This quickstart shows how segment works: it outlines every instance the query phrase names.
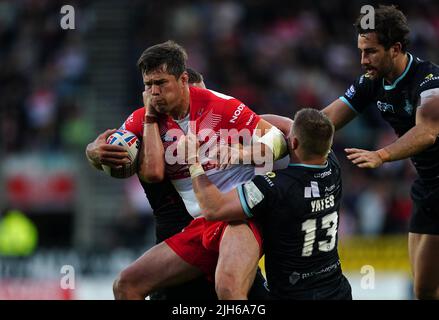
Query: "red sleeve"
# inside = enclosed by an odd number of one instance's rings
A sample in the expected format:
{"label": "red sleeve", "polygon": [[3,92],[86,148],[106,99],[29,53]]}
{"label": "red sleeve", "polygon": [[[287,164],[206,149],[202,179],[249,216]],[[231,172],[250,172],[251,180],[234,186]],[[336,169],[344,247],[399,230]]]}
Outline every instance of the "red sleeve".
{"label": "red sleeve", "polygon": [[236,99],[230,99],[225,102],[222,114],[222,128],[230,129],[234,128],[238,130],[248,129],[252,135],[255,128],[256,128],[259,121],[260,117],[248,107],[240,101]]}
{"label": "red sleeve", "polygon": [[143,134],[143,121],[145,113],[145,109],[146,108],[142,107],[133,112],[125,121],[122,125],[121,129],[127,130],[133,133],[138,137],[141,138]]}

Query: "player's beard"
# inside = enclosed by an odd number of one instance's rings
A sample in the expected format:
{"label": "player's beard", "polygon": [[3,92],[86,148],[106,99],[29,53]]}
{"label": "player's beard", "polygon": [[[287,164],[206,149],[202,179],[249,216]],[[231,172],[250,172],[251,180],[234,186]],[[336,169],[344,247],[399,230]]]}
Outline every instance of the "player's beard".
{"label": "player's beard", "polygon": [[377,68],[377,78],[389,78],[389,77],[392,73],[395,67],[395,64],[390,55],[390,53],[384,57],[380,65],[381,66]]}

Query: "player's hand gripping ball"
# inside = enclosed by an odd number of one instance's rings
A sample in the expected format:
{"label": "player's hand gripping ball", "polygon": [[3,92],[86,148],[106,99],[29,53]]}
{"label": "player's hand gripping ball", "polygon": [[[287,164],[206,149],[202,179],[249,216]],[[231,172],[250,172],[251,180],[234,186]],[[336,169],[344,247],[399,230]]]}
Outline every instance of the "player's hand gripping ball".
{"label": "player's hand gripping ball", "polygon": [[117,178],[127,178],[133,175],[137,172],[138,160],[137,162],[138,155],[138,151],[140,146],[140,142],[136,135],[129,131],[120,129],[108,137],[107,144],[118,145],[123,147],[127,150],[130,163],[121,166],[116,168],[111,167],[106,165],[102,165],[104,171],[111,176]]}

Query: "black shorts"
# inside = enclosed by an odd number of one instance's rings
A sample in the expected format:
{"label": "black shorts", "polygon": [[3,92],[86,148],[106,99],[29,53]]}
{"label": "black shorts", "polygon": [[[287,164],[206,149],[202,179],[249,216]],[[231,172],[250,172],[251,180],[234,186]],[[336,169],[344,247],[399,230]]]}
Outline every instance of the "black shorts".
{"label": "black shorts", "polygon": [[411,194],[413,202],[413,210],[409,225],[409,232],[413,233],[439,235],[439,208],[438,204],[439,200],[439,188],[428,188],[422,186],[416,181],[412,188]]}

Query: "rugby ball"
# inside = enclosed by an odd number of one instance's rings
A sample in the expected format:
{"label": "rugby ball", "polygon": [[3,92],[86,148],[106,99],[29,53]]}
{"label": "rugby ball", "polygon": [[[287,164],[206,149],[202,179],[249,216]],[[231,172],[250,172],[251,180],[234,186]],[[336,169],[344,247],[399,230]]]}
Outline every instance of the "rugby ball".
{"label": "rugby ball", "polygon": [[130,163],[125,165],[120,168],[112,168],[106,165],[102,165],[104,172],[111,176],[115,178],[127,178],[133,175],[137,172],[137,164],[138,152],[140,145],[140,141],[136,135],[129,131],[120,129],[108,137],[107,144],[123,146],[128,151],[128,156],[131,161]]}

